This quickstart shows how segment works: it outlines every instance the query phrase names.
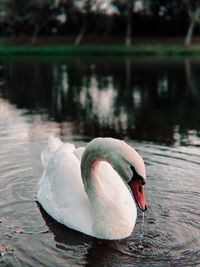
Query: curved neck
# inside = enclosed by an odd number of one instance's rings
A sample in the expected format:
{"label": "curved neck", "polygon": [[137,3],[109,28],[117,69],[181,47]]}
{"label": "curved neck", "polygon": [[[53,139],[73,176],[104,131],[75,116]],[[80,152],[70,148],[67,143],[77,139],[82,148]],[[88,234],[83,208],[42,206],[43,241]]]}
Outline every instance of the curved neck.
{"label": "curved neck", "polygon": [[110,163],[111,163],[111,154],[109,153],[109,149],[107,145],[106,147],[106,142],[101,142],[101,138],[97,138],[90,142],[87,146],[83,154],[81,162],[81,170],[82,178],[86,193],[90,193],[93,180],[94,176],[94,171],[97,165],[100,161],[106,161]]}
{"label": "curved neck", "polygon": [[85,189],[93,208],[92,212],[93,216],[93,227],[97,237],[106,238],[110,235],[113,239],[125,237],[131,234],[135,223],[136,215],[136,207],[131,194],[121,178],[108,163],[112,163],[112,154],[109,152],[113,150],[109,142],[105,142],[105,139],[100,146],[99,142],[102,140],[96,140],[89,143],[84,152],[81,163],[81,169],[82,177]]}

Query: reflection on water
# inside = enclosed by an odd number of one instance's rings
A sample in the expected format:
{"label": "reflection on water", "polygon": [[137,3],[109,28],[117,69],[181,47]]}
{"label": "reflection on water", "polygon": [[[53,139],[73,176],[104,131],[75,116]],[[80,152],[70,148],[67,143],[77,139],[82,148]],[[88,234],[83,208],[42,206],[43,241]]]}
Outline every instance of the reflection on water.
{"label": "reflection on water", "polygon": [[[119,58],[93,59],[78,58],[68,59],[55,58],[49,59],[24,59],[0,59],[0,80],[0,266],[91,266],[196,266],[200,265],[200,212],[199,208],[200,196],[200,182],[199,178],[200,160],[200,61],[180,60],[176,62],[151,59],[141,60]],[[103,241],[86,236],[61,225],[48,216],[34,201],[38,181],[41,174],[40,153],[50,133],[76,144],[85,146],[88,140],[97,136],[109,136],[125,138],[129,144],[135,147],[145,160],[147,175],[146,196],[148,200],[149,208],[145,215],[144,226],[142,230],[142,216],[139,212],[135,230],[129,238],[118,241]],[[16,227],[23,227],[24,233],[16,233]],[[138,249],[142,241],[143,250]],[[5,248],[1,256],[2,245]]]}
{"label": "reflection on water", "polygon": [[41,113],[49,119],[59,122],[71,122],[73,135],[95,136],[100,135],[104,136],[127,137],[132,139],[143,140],[172,145],[176,143],[184,144],[199,145],[200,121],[200,62],[187,60],[174,62],[163,61],[148,59],[149,60],[119,59],[115,61],[113,59],[91,60],[76,58],[65,60],[44,60],[36,59],[27,61],[19,59],[2,62],[3,69],[1,73],[1,95],[17,106],[33,113]]}

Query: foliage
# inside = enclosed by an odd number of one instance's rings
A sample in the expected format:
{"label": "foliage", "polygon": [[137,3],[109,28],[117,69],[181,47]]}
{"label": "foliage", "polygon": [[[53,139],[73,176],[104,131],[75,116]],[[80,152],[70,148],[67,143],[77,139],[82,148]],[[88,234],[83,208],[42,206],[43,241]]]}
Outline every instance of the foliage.
{"label": "foliage", "polygon": [[192,33],[194,27],[194,33],[199,33],[199,28],[195,26],[200,22],[200,1],[196,0],[179,0],[175,1],[165,0],[73,0],[0,0],[0,32],[1,36],[32,36],[32,43],[36,42],[39,35],[53,36],[60,35],[72,36],[77,45],[80,43],[85,34],[97,34],[121,36],[126,36],[126,39],[129,38],[128,42],[137,35],[144,35],[148,34],[155,35],[176,36],[185,35],[188,30],[191,21],[195,21]]}

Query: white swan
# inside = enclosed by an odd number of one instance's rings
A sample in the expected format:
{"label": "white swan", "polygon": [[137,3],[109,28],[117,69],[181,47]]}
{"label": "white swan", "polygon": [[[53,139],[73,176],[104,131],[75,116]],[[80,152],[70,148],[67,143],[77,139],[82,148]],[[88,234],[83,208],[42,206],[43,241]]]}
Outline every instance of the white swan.
{"label": "white swan", "polygon": [[50,137],[47,146],[41,154],[42,162],[44,168],[37,194],[37,200],[46,211],[50,215],[59,222],[71,228],[91,236],[103,239],[119,239],[127,237],[132,233],[135,223],[137,215],[137,209],[131,191],[133,192],[136,201],[141,210],[146,210],[147,206],[144,194],[144,185],[146,181],[145,167],[142,157],[130,146],[124,142],[113,138],[97,138],[91,141],[85,148],[81,147],[76,149],[73,144],[63,143],[58,138]]}

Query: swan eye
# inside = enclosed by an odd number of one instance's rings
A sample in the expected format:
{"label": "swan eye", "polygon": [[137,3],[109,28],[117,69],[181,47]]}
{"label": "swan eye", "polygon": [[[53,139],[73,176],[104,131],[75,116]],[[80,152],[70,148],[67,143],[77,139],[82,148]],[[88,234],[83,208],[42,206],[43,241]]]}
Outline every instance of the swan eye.
{"label": "swan eye", "polygon": [[138,190],[141,195],[142,192],[142,186],[143,185],[139,184]]}
{"label": "swan eye", "polygon": [[135,180],[137,180],[141,182],[141,185],[144,185],[145,183],[145,181],[143,177],[138,174],[133,166],[130,167],[133,173],[132,179]]}

